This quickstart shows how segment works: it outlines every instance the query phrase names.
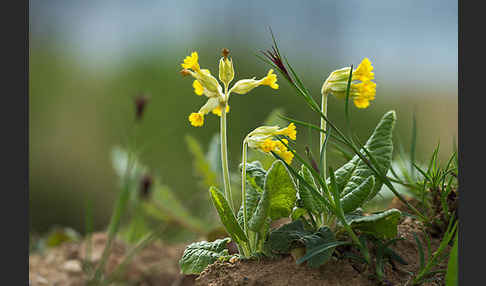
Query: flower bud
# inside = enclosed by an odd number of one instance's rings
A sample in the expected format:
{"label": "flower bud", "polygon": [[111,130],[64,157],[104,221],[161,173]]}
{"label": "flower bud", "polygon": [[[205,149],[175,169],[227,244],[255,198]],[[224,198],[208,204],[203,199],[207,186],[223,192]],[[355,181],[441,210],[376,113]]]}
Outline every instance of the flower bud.
{"label": "flower bud", "polygon": [[254,79],[245,79],[237,81],[231,89],[230,92],[243,95],[249,92],[260,85],[260,81],[253,78]]}
{"label": "flower bud", "polygon": [[222,57],[219,62],[219,78],[227,87],[232,80],[233,80],[234,76],[234,70],[232,60],[226,57]]}

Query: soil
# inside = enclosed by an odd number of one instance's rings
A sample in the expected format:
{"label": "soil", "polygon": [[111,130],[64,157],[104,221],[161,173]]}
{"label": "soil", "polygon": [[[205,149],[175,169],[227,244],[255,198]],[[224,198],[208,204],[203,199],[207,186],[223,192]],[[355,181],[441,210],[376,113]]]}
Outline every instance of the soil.
{"label": "soil", "polygon": [[[37,253],[29,255],[29,277],[30,285],[35,286],[55,285],[64,286],[84,286],[89,278],[83,267],[87,264],[95,265],[100,259],[106,243],[107,237],[105,233],[95,233],[92,237],[91,259],[86,261],[86,241],[79,243],[65,243],[57,247],[48,249],[42,254]],[[195,275],[180,275],[178,261],[182,255],[185,245],[163,245],[159,241],[141,250],[131,261],[127,268],[126,274],[123,278],[123,283],[118,282],[114,285],[137,285],[141,286],[158,285],[178,285],[183,286],[194,285]],[[125,244],[116,240],[113,244],[113,250],[106,264],[106,273],[111,273],[124,258],[128,248]]]}
{"label": "soil", "polygon": [[[294,258],[289,255],[277,260],[268,259],[254,260],[241,260],[234,263],[224,262],[217,262],[206,269],[196,280],[196,285],[227,286],[247,285],[251,286],[264,285],[360,285],[364,286],[381,284],[373,278],[372,269],[360,270],[361,266],[347,260],[331,260],[318,269],[310,269],[303,264],[297,265]],[[381,285],[405,285],[409,284],[413,274],[419,270],[419,253],[413,235],[414,231],[425,246],[425,241],[421,230],[423,226],[417,221],[410,218],[405,218],[398,227],[398,235],[405,239],[398,242],[392,247],[409,265],[394,264],[396,269],[387,263],[385,267],[385,279]],[[427,286],[444,285],[443,274],[436,274],[430,281],[421,285]],[[440,243],[440,239],[431,239],[431,247],[434,252]],[[428,258],[426,252],[425,262]],[[444,268],[444,263],[439,267]]]}
{"label": "soil", "polygon": [[[158,242],[148,246],[137,254],[128,266],[123,282],[118,282],[113,285],[209,285],[213,286],[252,285],[379,285],[372,275],[372,269],[365,269],[360,265],[345,259],[337,260],[331,260],[318,269],[311,269],[303,265],[297,265],[294,258],[290,255],[275,259],[263,258],[259,260],[238,260],[230,262],[217,262],[209,266],[198,278],[194,275],[181,275],[178,266],[178,261],[182,255],[185,245],[166,245]],[[30,285],[65,285],[69,286],[86,285],[87,275],[83,268],[86,249],[86,242],[78,243],[65,243],[60,246],[46,250],[45,254],[31,254],[29,258],[29,273]],[[397,242],[392,248],[409,264],[404,266],[395,262],[395,269],[388,262],[385,267],[385,280],[381,285],[409,285],[412,274],[417,273],[419,266],[419,252],[413,236],[414,231],[426,245],[422,233],[423,226],[417,221],[407,217],[398,225],[398,235],[404,239]],[[106,272],[111,273],[116,266],[121,262],[128,249],[122,242],[116,241],[113,247],[113,251],[106,266]],[[96,232],[93,236],[91,263],[95,264],[99,261],[106,242],[106,234]],[[430,281],[422,285],[444,285],[443,280],[444,274],[436,274]],[[440,239],[432,238],[431,243],[434,252],[440,243]],[[446,268],[446,261],[439,268]]]}

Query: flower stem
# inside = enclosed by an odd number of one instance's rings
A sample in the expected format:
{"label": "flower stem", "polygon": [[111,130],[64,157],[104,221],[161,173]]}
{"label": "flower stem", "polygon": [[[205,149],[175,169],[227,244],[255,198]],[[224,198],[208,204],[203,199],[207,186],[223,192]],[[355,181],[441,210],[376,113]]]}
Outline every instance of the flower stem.
{"label": "flower stem", "polygon": [[242,172],[241,176],[242,186],[242,195],[241,193],[242,198],[243,214],[244,227],[244,231],[248,238],[247,218],[246,199],[246,172],[247,152],[247,147],[246,138],[243,143],[242,158]]}
{"label": "flower stem", "polygon": [[226,123],[226,109],[227,103],[225,102],[224,106],[220,109],[222,109],[220,120],[220,124],[221,146],[221,153],[222,167],[223,177],[225,196],[234,214],[234,206],[233,199],[231,191],[230,182],[229,170],[228,165],[227,146]]}
{"label": "flower stem", "polygon": [[[323,152],[321,153],[323,154],[320,153],[321,158],[321,166],[320,166],[323,179],[326,180],[326,170],[327,166],[326,157],[326,151],[323,147],[326,137],[326,133],[322,132],[320,134],[320,139],[319,152]],[[321,111],[327,118],[327,103],[328,95],[327,93],[323,93],[322,98],[321,107]],[[321,129],[327,132],[327,122],[321,116]],[[321,220],[324,224],[325,218],[324,211],[321,215]],[[322,196],[324,191],[322,188],[321,190],[321,194]]]}

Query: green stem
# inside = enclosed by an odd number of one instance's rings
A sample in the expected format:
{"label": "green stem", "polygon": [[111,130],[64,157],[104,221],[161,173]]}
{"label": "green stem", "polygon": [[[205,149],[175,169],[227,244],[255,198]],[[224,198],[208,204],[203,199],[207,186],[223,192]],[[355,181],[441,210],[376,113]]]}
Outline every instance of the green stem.
{"label": "green stem", "polygon": [[234,206],[233,199],[231,191],[229,171],[228,165],[227,146],[226,123],[226,109],[227,103],[225,102],[221,108],[222,110],[220,120],[220,124],[221,146],[221,153],[222,167],[223,177],[225,196],[233,212],[234,212]]}
{"label": "green stem", "polygon": [[[321,158],[321,170],[323,179],[326,180],[326,170],[327,166],[326,157],[326,151],[323,147],[326,137],[326,133],[322,132],[320,132],[320,139],[319,152],[323,152],[320,154]],[[328,94],[324,93],[322,96],[321,108],[321,112],[327,117],[327,104]],[[321,120],[321,129],[327,132],[327,122],[322,117]],[[321,215],[321,221],[324,222],[325,220],[325,216],[324,211]],[[321,187],[321,194],[322,196],[324,191]]]}
{"label": "green stem", "polygon": [[[247,217],[246,198],[246,173],[247,153],[247,147],[246,138],[243,143],[242,158],[242,172],[241,176],[242,186],[242,191],[241,198],[242,196],[243,215],[244,227],[244,231],[247,237],[248,237]],[[251,244],[250,247],[251,249]]]}

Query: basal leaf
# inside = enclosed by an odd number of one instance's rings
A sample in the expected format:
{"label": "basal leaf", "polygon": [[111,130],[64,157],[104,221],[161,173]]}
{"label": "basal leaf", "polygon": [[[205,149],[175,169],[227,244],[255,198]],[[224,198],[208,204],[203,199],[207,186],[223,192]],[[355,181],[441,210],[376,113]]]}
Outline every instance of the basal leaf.
{"label": "basal leaf", "polygon": [[296,187],[290,174],[283,162],[278,160],[273,163],[266,176],[264,186],[264,194],[263,199],[265,199],[265,194],[268,193],[269,205],[269,217],[274,220],[284,217],[288,217],[291,213],[296,201]]}
{"label": "basal leaf", "polygon": [[322,227],[316,232],[305,228],[305,223],[301,220],[297,220],[285,225],[271,232],[266,243],[266,248],[270,249],[271,253],[278,254],[284,254],[289,253],[292,248],[301,246],[305,246],[306,250],[305,255],[296,262],[299,264],[306,261],[308,266],[313,267],[318,267],[327,261],[331,256],[336,246],[341,244],[341,242],[336,242],[335,236],[328,227]]}
{"label": "basal leaf", "polygon": [[383,212],[366,216],[359,217],[355,216],[349,219],[348,224],[350,224],[352,228],[359,230],[363,232],[371,234],[379,238],[390,239],[397,237],[397,228],[398,222],[401,216],[401,212],[396,209],[390,209]]}
{"label": "basal leaf", "polygon": [[248,222],[248,228],[253,231],[258,232],[259,232],[263,225],[264,225],[265,221],[269,215],[270,200],[270,196],[269,192],[264,191],[263,195],[261,195],[260,199],[256,208]]}
{"label": "basal leaf", "polygon": [[365,202],[367,201],[374,186],[375,180],[374,176],[370,176],[356,188],[341,198],[341,204],[343,211],[345,214],[353,211],[359,207]]}
{"label": "basal leaf", "polygon": [[[267,172],[263,167],[260,161],[254,161],[246,164],[246,174],[247,178],[245,179],[253,178],[257,186],[259,186],[263,191],[265,177]],[[240,165],[240,171],[241,169],[241,163]]]}
{"label": "basal leaf", "polygon": [[304,236],[312,234],[312,231],[305,229],[305,226],[302,220],[298,220],[284,225],[270,232],[268,239],[266,243],[273,253],[280,254],[286,254],[290,252],[292,244],[293,243],[300,240]]}
{"label": "basal leaf", "polygon": [[[256,184],[254,179],[253,177],[249,177],[246,184],[246,199],[245,197],[246,207],[247,217],[248,221],[250,221],[255,211],[262,196],[260,192],[256,190],[254,185],[252,184]],[[241,227],[243,227],[243,204],[242,204],[238,212],[237,219]]]}
{"label": "basal leaf", "polygon": [[224,239],[218,239],[212,242],[203,241],[190,244],[185,250],[182,257],[179,261],[180,268],[183,274],[198,274],[202,272],[206,267],[214,262],[221,257],[229,256],[228,249],[227,251],[226,246],[231,240],[229,237]]}
{"label": "basal leaf", "polygon": [[[298,183],[298,192],[299,198],[297,202],[298,205],[315,214],[321,213],[324,208],[324,206],[321,201],[314,198],[312,193],[305,187],[303,185],[299,180]],[[308,168],[303,164],[299,173],[306,182],[317,190],[319,189],[313,178],[312,174]]]}
{"label": "basal leaf", "polygon": [[248,240],[242,229],[238,223],[227,201],[222,192],[217,189],[216,187],[212,186],[209,190],[211,199],[219,215],[220,219],[222,223],[225,227],[227,231],[234,241],[238,243],[248,241]]}
{"label": "basal leaf", "polygon": [[306,251],[305,255],[296,262],[299,264],[307,261],[307,265],[312,268],[317,268],[326,262],[330,259],[335,247],[341,243],[336,241],[334,234],[328,227],[321,227],[319,231],[310,235],[304,236],[303,239],[305,241]]}
{"label": "basal leaf", "polygon": [[[383,116],[370,137],[364,146],[376,160],[378,164],[378,169],[384,174],[386,174],[391,164],[393,150],[392,135],[396,120],[396,115],[395,111],[389,111]],[[356,154],[352,159],[335,172],[337,184],[342,191],[342,196],[344,196],[355,189],[374,173],[368,166],[368,165],[359,158]],[[368,200],[372,199],[378,192],[381,188],[383,183],[381,180],[377,179]],[[359,151],[366,156],[364,150]]]}

